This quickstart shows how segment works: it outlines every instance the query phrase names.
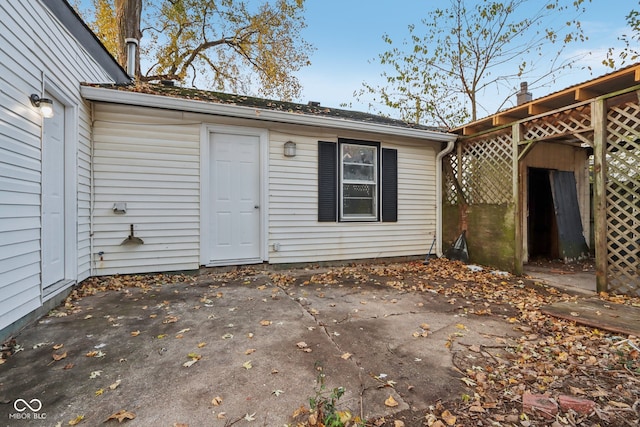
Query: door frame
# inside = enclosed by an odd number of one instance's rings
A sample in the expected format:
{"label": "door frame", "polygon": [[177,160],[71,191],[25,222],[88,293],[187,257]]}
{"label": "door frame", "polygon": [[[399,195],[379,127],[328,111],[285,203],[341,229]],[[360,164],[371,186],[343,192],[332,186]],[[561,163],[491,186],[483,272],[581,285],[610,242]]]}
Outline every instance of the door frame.
{"label": "door frame", "polygon": [[[42,278],[43,265],[42,242],[40,254],[40,292],[41,302],[47,301],[66,289],[77,281],[77,266],[78,262],[77,243],[78,212],[77,191],[78,169],[77,149],[79,136],[78,123],[78,107],[71,97],[50,82],[44,82],[42,91],[53,98],[55,102],[61,103],[64,109],[64,153],[63,157],[64,167],[63,175],[64,185],[64,208],[65,212],[64,223],[64,272],[63,279],[45,295],[44,290],[52,284],[44,285]],[[42,164],[42,155],[44,148],[44,120],[49,120],[42,117],[41,134],[41,166]],[[42,219],[43,211],[42,189],[40,195],[40,214]],[[43,230],[41,225],[40,234],[41,243],[44,238]],[[41,169],[41,180],[43,178]]]}
{"label": "door frame", "polygon": [[268,201],[268,129],[226,125],[203,124],[201,129],[200,148],[200,243],[199,247],[200,257],[200,265],[211,265],[210,255],[208,249],[210,236],[209,217],[211,213],[209,208],[211,200],[210,195],[210,135],[218,133],[259,137],[259,176],[260,182],[259,186],[260,196],[260,208],[259,253],[259,261],[268,261],[267,241]]}

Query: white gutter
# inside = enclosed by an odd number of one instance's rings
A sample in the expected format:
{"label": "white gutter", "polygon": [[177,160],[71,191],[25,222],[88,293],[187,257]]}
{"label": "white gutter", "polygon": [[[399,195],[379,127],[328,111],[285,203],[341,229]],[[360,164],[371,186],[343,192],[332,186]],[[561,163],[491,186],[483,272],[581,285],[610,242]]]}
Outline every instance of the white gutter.
{"label": "white gutter", "polygon": [[264,121],[311,126],[369,132],[390,135],[424,139],[431,141],[452,143],[456,140],[457,135],[441,132],[396,126],[331,117],[281,111],[186,99],[157,95],[88,86],[81,86],[81,96],[88,100],[166,109]]}
{"label": "white gutter", "polygon": [[449,140],[447,146],[437,154],[436,161],[436,254],[439,258],[443,255],[442,246],[442,218],[443,214],[442,209],[443,204],[442,197],[442,159],[454,149],[455,145],[455,139],[453,140]]}

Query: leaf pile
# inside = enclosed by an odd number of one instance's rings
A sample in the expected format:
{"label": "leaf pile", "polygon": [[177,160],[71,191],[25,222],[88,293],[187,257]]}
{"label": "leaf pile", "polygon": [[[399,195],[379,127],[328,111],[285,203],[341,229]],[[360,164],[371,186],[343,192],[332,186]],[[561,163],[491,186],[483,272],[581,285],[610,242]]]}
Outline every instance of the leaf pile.
{"label": "leaf pile", "polygon": [[[476,426],[481,425],[504,426],[612,426],[637,425],[640,421],[640,339],[632,336],[621,336],[540,313],[540,307],[558,301],[570,301],[578,298],[551,287],[498,272],[484,270],[475,272],[462,263],[439,259],[430,262],[427,266],[417,263],[409,263],[366,267],[366,274],[390,278],[386,285],[409,291],[434,292],[447,298],[452,305],[457,306],[460,315],[500,315],[522,334],[515,340],[497,339],[495,347],[471,346],[466,351],[452,352],[453,362],[463,375],[461,379],[470,391],[455,402],[440,402],[420,418],[419,425],[436,426]],[[525,393],[546,394],[556,401],[562,396],[570,396],[595,402],[595,409],[587,413],[579,413],[571,409],[559,412],[552,421],[522,412],[522,397]],[[640,307],[640,299],[626,296],[601,294],[600,299],[610,302]],[[395,425],[385,422],[373,425]]]}

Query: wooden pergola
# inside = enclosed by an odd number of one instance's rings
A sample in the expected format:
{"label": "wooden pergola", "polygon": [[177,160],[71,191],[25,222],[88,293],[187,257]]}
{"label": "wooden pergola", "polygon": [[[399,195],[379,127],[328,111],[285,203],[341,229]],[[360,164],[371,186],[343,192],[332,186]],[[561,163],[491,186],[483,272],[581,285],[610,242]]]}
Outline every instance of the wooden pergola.
{"label": "wooden pergola", "polygon": [[[575,179],[575,200],[572,209],[578,206],[584,240],[595,254],[597,290],[640,295],[640,157],[640,64],[636,64],[595,79],[565,89],[467,124],[453,130],[459,137],[456,148],[444,163],[443,196],[444,237],[452,241],[462,229],[466,231],[472,261],[500,267],[521,274],[536,234],[530,228],[531,195],[538,191],[531,178],[531,169],[564,171]],[[588,226],[593,218],[593,227]]]}

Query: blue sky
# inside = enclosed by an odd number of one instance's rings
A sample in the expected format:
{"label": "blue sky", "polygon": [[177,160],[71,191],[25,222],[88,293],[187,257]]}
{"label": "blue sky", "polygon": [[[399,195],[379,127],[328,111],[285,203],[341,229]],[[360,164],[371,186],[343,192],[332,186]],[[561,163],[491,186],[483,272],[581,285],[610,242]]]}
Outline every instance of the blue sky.
{"label": "blue sky", "polygon": [[[447,6],[448,0],[307,0],[305,17],[308,27],[303,36],[317,48],[311,59],[312,65],[302,70],[297,74],[303,86],[303,95],[299,102],[318,101],[325,106],[338,107],[343,103],[351,103],[351,109],[367,111],[366,104],[357,102],[352,95],[354,91],[360,89],[364,80],[369,83],[382,82],[380,76],[381,70],[376,57],[389,47],[382,40],[382,35],[386,33],[399,42],[408,35],[407,25],[418,22],[433,8]],[[592,72],[569,70],[563,73],[562,77],[544,87],[536,89],[533,94],[534,98],[540,97],[572,85],[613,71],[600,65],[608,47],[620,45],[616,37],[626,30],[625,17],[634,6],[638,8],[637,0],[593,0],[587,7],[587,11],[580,19],[589,40],[574,47],[568,54],[582,53],[589,54],[582,60],[582,64],[592,66]],[[537,0],[531,0],[532,5],[539,4]]]}
{"label": "blue sky", "polygon": [[[450,0],[305,0],[305,18],[307,26],[302,36],[317,48],[311,57],[312,65],[301,70],[296,74],[303,87],[302,96],[294,101],[300,102],[317,101],[328,107],[339,107],[346,103],[353,110],[368,111],[367,103],[357,101],[353,96],[354,91],[361,89],[363,81],[375,85],[384,83],[380,75],[382,70],[377,60],[378,55],[389,48],[382,40],[383,34],[389,34],[395,42],[400,42],[409,35],[407,25],[420,23],[430,10],[448,5]],[[579,18],[590,40],[581,44],[576,44],[573,50],[565,52],[572,56],[578,53],[585,54],[582,64],[592,66],[591,73],[574,69],[563,72],[562,77],[532,91],[535,99],[574,84],[588,80],[613,71],[600,65],[609,47],[619,46],[618,36],[627,31],[625,17],[631,9],[640,7],[638,0],[592,0],[587,5],[587,12]],[[498,99],[494,93],[479,94],[484,104],[491,110],[493,98]],[[540,0],[529,0],[533,7],[540,7]],[[87,7],[89,0],[80,0],[83,7]],[[263,0],[245,0],[251,3],[261,3]],[[564,20],[565,16],[557,16],[557,19]],[[488,115],[481,111],[479,117]]]}

